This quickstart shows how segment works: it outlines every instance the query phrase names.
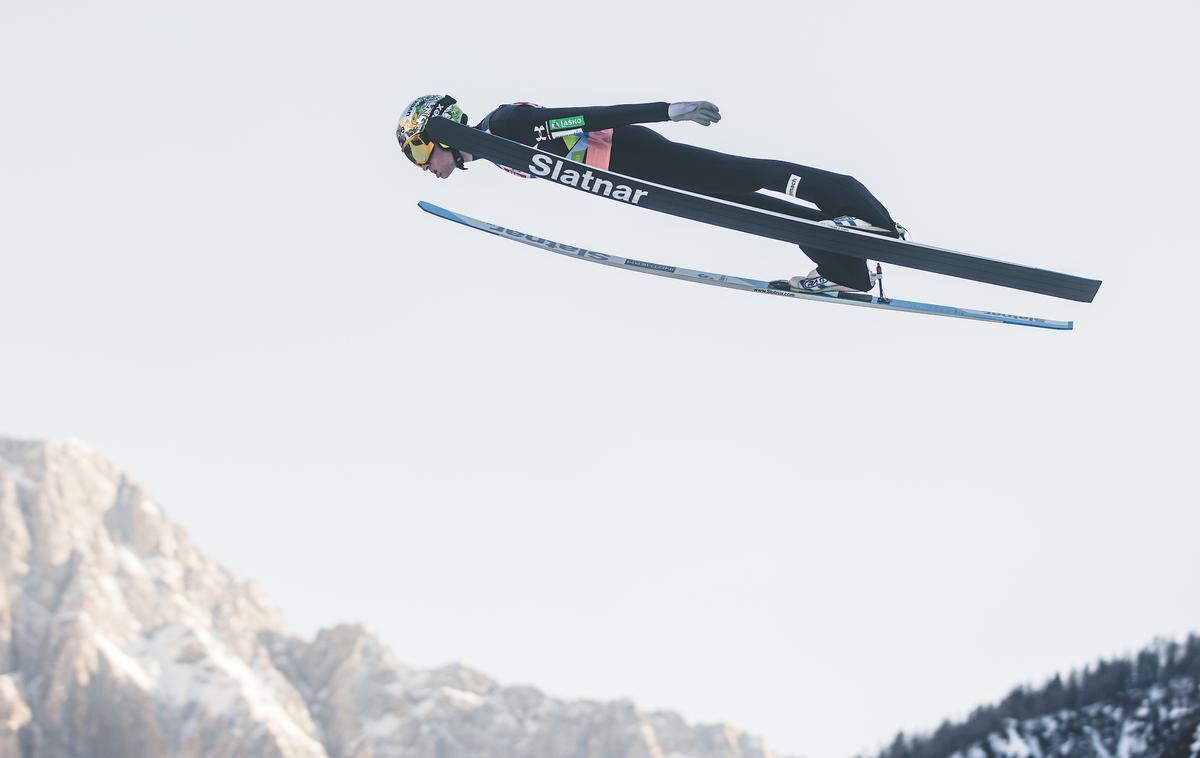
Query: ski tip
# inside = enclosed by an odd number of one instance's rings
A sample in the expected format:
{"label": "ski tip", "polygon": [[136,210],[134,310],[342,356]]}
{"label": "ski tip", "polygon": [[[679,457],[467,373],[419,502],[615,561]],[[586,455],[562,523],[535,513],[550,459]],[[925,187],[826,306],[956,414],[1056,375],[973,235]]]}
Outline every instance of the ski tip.
{"label": "ski tip", "polygon": [[465,223],[458,215],[448,210],[427,201],[422,200],[418,202],[418,207],[433,215],[449,220],[461,223]]}

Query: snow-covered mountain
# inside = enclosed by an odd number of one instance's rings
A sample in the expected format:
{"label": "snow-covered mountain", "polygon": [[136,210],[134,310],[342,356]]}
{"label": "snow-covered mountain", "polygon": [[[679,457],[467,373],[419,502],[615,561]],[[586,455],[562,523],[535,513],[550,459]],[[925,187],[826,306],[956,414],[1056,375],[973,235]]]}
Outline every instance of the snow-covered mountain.
{"label": "snow-covered mountain", "polygon": [[1193,635],[1183,644],[1158,641],[1134,657],[1102,662],[1064,678],[1058,675],[1039,688],[1019,687],[997,705],[979,707],[962,723],[946,722],[932,734],[913,737],[900,736],[877,758],[1200,758],[1200,637]]}
{"label": "snow-covered mountain", "polygon": [[1200,735],[1197,731],[1197,705],[1195,687],[1182,680],[1176,688],[1156,687],[1132,701],[1100,703],[1074,711],[1069,710],[1023,720],[1009,719],[1003,728],[952,754],[952,758],[985,758],[992,756],[1007,758],[1027,758],[1038,755],[1107,758],[1133,758],[1137,756],[1152,756],[1159,758],[1195,756],[1200,747]]}
{"label": "snow-covered mountain", "polygon": [[765,758],[771,755],[758,739],[724,725],[693,726],[674,714],[641,712],[630,702],[559,701],[529,687],[506,687],[473,670],[458,665],[423,671],[402,665],[381,642],[359,626],[340,626],[322,631],[311,643],[288,635],[277,612],[258,590],[207,558],[138,484],[84,444],[0,440],[0,758],[180,756],[482,758],[496,757]]}

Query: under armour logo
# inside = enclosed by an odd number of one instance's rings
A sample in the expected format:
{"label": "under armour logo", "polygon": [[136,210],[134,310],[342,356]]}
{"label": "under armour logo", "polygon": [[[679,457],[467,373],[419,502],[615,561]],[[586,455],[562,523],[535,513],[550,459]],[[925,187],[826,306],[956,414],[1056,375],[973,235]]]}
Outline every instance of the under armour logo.
{"label": "under armour logo", "polygon": [[546,133],[547,129],[545,125],[539,125],[534,127],[535,137],[535,141],[539,142],[548,140],[549,138]]}

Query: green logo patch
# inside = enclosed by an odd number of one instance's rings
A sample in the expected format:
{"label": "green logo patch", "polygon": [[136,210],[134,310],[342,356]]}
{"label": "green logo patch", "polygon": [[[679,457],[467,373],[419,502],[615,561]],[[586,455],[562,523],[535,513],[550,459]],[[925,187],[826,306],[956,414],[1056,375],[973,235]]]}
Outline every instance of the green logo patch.
{"label": "green logo patch", "polygon": [[583,116],[575,116],[571,117],[549,120],[548,125],[551,131],[558,131],[567,129],[580,128],[584,126],[585,121]]}

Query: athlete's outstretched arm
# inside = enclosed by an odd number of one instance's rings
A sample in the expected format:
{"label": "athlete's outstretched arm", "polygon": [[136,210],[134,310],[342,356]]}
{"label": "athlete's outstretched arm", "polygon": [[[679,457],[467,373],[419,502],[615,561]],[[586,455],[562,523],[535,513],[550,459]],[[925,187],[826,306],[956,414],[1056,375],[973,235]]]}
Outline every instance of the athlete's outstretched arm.
{"label": "athlete's outstretched arm", "polygon": [[518,140],[537,129],[543,138],[553,138],[555,132],[564,132],[579,130],[591,132],[635,124],[669,121],[668,102],[582,107],[545,108],[528,105],[504,105],[492,114],[490,124],[491,132]]}
{"label": "athlete's outstretched arm", "polygon": [[553,139],[557,133],[567,133],[579,130],[593,132],[637,124],[688,120],[707,125],[719,121],[721,117],[717,106],[705,101],[669,103],[663,102],[601,106],[546,108],[523,104],[502,106],[491,115],[489,128],[493,133],[523,142],[526,138],[535,134],[541,139]]}

